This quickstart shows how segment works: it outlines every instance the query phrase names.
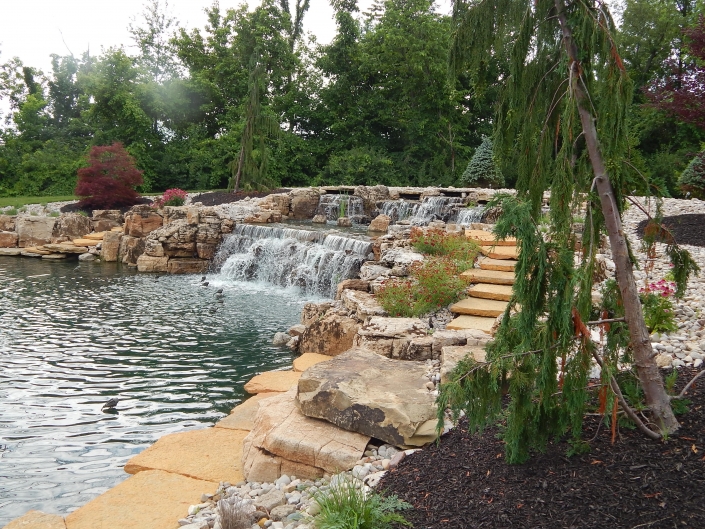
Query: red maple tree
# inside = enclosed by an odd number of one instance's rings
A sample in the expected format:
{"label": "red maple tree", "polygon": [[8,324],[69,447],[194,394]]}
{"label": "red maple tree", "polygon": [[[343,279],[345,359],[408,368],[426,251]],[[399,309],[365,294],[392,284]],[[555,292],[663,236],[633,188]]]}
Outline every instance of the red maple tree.
{"label": "red maple tree", "polygon": [[139,202],[140,196],[134,188],[143,183],[142,172],[136,168],[135,160],[125,149],[122,143],[116,142],[109,146],[93,146],[88,156],[88,166],[78,170],[78,181],[74,193],[81,198],[78,205],[83,208],[98,209],[111,209],[135,205]]}
{"label": "red maple tree", "polygon": [[688,40],[687,48],[688,60],[680,62],[674,59],[670,61],[670,74],[663,78],[653,81],[646,94],[653,105],[675,115],[686,122],[705,129],[705,18],[701,16],[696,26],[683,31]]}

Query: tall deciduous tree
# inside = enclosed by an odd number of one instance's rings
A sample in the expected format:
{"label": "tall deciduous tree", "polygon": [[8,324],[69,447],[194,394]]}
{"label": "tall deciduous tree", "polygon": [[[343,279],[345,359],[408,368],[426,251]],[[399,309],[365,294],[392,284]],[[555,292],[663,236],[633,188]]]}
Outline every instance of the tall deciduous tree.
{"label": "tall deciduous tree", "polygon": [[[460,0],[455,3],[456,37],[454,47],[456,64],[467,63],[471,70],[479,70],[487,57],[510,48],[510,74],[497,112],[495,148],[503,155],[519,151],[518,197],[503,199],[504,215],[494,231],[501,237],[516,235],[521,245],[513,302],[520,306],[520,313],[511,317],[508,309],[493,344],[488,347],[488,370],[462,366],[441,393],[439,409],[449,404],[458,412],[464,408],[475,427],[487,422],[501,410],[501,381],[508,371],[511,400],[505,437],[508,460],[523,461],[532,447],[543,447],[550,436],[564,432],[569,427],[579,436],[586,399],[586,385],[591,355],[601,364],[603,383],[645,434],[655,439],[677,430],[678,426],[655,361],[634,278],[633,265],[621,221],[628,136],[626,113],[633,91],[614,39],[614,23],[605,4],[598,0],[514,0],[467,2]],[[654,427],[650,428],[633,413],[616,383],[617,358],[602,358],[584,323],[590,317],[592,277],[596,250],[602,228],[608,234],[634,362]],[[586,197],[589,207],[581,265],[574,264],[575,237],[571,230],[572,219]],[[536,226],[543,193],[550,188],[550,231],[546,241]],[[676,248],[671,256],[681,266],[679,280],[682,288],[693,261]]]}

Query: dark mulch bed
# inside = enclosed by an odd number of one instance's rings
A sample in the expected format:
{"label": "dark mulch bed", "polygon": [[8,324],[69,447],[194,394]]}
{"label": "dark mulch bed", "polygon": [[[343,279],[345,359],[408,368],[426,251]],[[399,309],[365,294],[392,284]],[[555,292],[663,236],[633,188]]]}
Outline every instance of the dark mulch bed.
{"label": "dark mulch bed", "polygon": [[[664,226],[670,230],[678,244],[686,244],[701,247],[705,247],[705,219],[705,214],[685,214],[683,215],[665,217],[662,222]],[[649,219],[647,219],[638,224],[638,234],[643,235],[644,229]]]}
{"label": "dark mulch bed", "polygon": [[[590,441],[591,451],[584,455],[565,457],[569,446],[565,441],[550,444],[545,454],[538,454],[522,465],[507,465],[503,458],[503,444],[496,436],[496,428],[485,430],[482,435],[469,435],[466,423],[444,436],[439,444],[409,456],[383,478],[380,488],[409,502],[415,508],[405,513],[416,529],[437,528],[597,528],[705,528],[705,379],[697,382],[701,387],[689,391],[690,412],[679,417],[682,429],[666,442],[652,442],[635,430],[621,430],[615,445],[611,445],[611,432],[603,425],[595,439]],[[590,416],[585,425],[584,438],[589,440],[595,437],[599,420]],[[681,388],[698,370],[684,370],[679,377]]]}
{"label": "dark mulch bed", "polygon": [[281,188],[266,192],[244,191],[240,191],[236,194],[225,191],[210,192],[201,194],[192,198],[192,202],[201,202],[205,206],[213,206],[240,201],[247,197],[256,198],[264,197],[270,194],[279,193],[286,193],[290,191],[290,189]]}

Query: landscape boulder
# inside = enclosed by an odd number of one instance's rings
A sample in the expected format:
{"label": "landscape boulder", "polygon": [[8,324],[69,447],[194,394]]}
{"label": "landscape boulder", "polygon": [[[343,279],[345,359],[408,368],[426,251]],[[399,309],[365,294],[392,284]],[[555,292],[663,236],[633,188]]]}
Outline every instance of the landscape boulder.
{"label": "landscape boulder", "polygon": [[291,191],[291,209],[290,213],[292,218],[299,219],[310,219],[315,215],[320,199],[320,194],[316,191],[312,189],[298,189]]}
{"label": "landscape boulder", "polygon": [[91,220],[93,231],[98,232],[109,231],[113,228],[122,226],[124,222],[124,217],[120,210],[93,210]]}
{"label": "landscape boulder", "polygon": [[389,200],[390,196],[389,188],[383,185],[377,185],[375,186],[357,186],[354,190],[353,195],[361,198],[363,202],[363,207],[365,214],[370,215],[374,212],[377,207],[377,203],[381,201]]}
{"label": "landscape boulder", "polygon": [[121,232],[106,232],[103,239],[100,252],[101,260],[107,262],[114,262],[118,260],[119,252],[121,245],[121,241],[123,236]]}
{"label": "landscape boulder", "polygon": [[156,257],[145,254],[141,254],[136,261],[138,272],[162,272],[166,273],[168,270],[169,257],[165,256],[160,257]]}
{"label": "landscape boulder", "polygon": [[409,345],[413,339],[429,337],[429,328],[426,322],[417,318],[371,317],[368,322],[360,328],[354,341],[354,345],[376,353],[385,357],[397,359],[410,359]]}
{"label": "landscape boulder", "polygon": [[15,222],[16,216],[5,215],[0,214],[0,231],[15,231]]}
{"label": "landscape boulder", "polygon": [[52,234],[52,238],[57,238],[64,237],[68,239],[72,239],[79,238],[91,232],[93,228],[91,221],[88,217],[75,213],[68,213],[60,216],[55,223]]}
{"label": "landscape boulder", "polygon": [[374,218],[371,222],[367,231],[383,233],[386,233],[391,222],[391,218],[387,215],[381,214]]}
{"label": "landscape boulder", "polygon": [[300,339],[299,346],[300,353],[314,353],[335,356],[343,352],[352,347],[355,336],[359,328],[359,324],[357,320],[349,317],[340,315],[334,312],[326,314],[322,319],[317,319],[309,324]]}
{"label": "landscape boulder", "polygon": [[139,205],[133,207],[125,216],[125,234],[133,237],[140,238],[145,236],[162,226],[164,220],[161,215],[148,205]]}
{"label": "landscape boulder", "polygon": [[[344,430],[326,421],[305,416],[296,405],[296,387],[285,393],[260,401],[253,428],[243,442],[243,467],[246,479],[259,482],[262,475],[253,475],[252,471],[267,473],[269,477],[282,470],[263,470],[262,452],[272,460],[269,464],[278,467],[286,460],[286,466],[298,465],[300,469],[296,477],[317,477],[326,472],[332,473],[351,469],[364,455],[364,451],[369,441],[369,436],[354,432]],[[259,464],[260,468],[256,470],[255,463]]]}
{"label": "landscape boulder", "polygon": [[26,216],[18,216],[15,222],[15,230],[18,235],[18,247],[29,247],[43,245],[51,242],[52,234],[56,219],[52,217]]}
{"label": "landscape boulder", "polygon": [[317,364],[307,369],[299,379],[297,399],[302,413],[309,417],[324,419],[346,430],[358,432],[384,441],[397,446],[421,446],[435,439],[436,410],[435,397],[427,388],[426,367],[424,362],[401,362],[385,358],[373,352],[358,348],[354,348],[328,361]]}
{"label": "landscape boulder", "polygon": [[13,231],[0,231],[0,248],[13,248],[17,247],[18,243],[18,234]]}
{"label": "landscape boulder", "polygon": [[145,239],[132,236],[124,235],[120,241],[120,247],[118,259],[124,264],[131,264],[136,265],[138,257],[144,253],[145,243]]}
{"label": "landscape boulder", "polygon": [[205,272],[208,266],[209,262],[205,260],[194,258],[171,258],[168,262],[167,272],[171,274],[199,274]]}

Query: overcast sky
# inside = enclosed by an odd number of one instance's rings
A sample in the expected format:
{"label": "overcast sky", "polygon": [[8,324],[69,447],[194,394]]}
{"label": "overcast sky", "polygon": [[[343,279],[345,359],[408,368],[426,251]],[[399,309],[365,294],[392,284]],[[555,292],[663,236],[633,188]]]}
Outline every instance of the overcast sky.
{"label": "overcast sky", "polygon": [[[127,28],[133,20],[139,25],[146,0],[0,0],[0,18],[2,25],[0,36],[0,63],[16,55],[27,65],[50,72],[50,54],[55,53],[61,55],[72,53],[78,56],[89,48],[92,54],[99,54],[102,48],[120,45],[128,46],[132,44]],[[334,37],[336,28],[329,0],[311,0],[311,6],[304,20],[305,29],[315,34],[320,43],[327,43]],[[169,0],[169,11],[180,23],[183,28],[204,27],[206,19],[203,9],[213,4],[212,0]],[[219,0],[221,10],[238,6],[242,0]],[[360,9],[364,12],[371,4],[372,0],[359,0]],[[445,12],[450,12],[450,0],[443,0],[439,3]],[[250,0],[251,6],[258,0]]]}

